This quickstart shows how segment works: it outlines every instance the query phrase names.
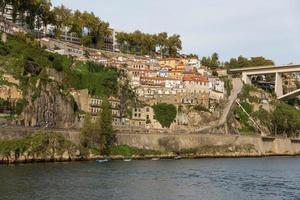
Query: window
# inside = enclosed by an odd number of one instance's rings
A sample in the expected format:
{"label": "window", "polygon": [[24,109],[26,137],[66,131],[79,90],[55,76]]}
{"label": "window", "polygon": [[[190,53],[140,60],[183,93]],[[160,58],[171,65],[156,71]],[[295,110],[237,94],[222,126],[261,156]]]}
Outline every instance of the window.
{"label": "window", "polygon": [[146,111],[147,112],[149,112],[149,108],[147,106]]}

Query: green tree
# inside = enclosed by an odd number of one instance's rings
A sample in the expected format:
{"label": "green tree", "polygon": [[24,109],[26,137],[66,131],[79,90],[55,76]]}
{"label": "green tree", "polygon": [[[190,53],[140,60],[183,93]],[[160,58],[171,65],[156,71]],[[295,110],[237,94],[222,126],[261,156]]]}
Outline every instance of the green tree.
{"label": "green tree", "polygon": [[175,106],[172,104],[161,103],[153,106],[154,111],[155,115],[155,119],[163,126],[161,127],[165,127],[169,128],[172,123],[175,119],[177,114],[177,110]]}
{"label": "green tree", "polygon": [[102,109],[100,115],[100,122],[99,122],[101,133],[103,134],[104,138],[104,152],[105,154],[109,154],[111,145],[113,145],[115,141],[115,136],[113,131],[112,122],[112,115],[111,106],[109,102],[105,97],[102,102]]}
{"label": "green tree", "polygon": [[72,10],[71,10],[67,8],[63,5],[62,5],[58,7],[54,7],[53,12],[53,13],[55,17],[55,23],[54,21],[55,29],[55,33],[56,37],[59,37],[61,33],[61,29],[64,27],[69,26],[71,24],[72,14]]}
{"label": "green tree", "polygon": [[161,57],[165,57],[164,56],[166,52],[166,47],[165,49],[167,42],[168,38],[168,34],[165,32],[161,32],[163,33],[159,33],[155,36],[156,38],[156,43],[159,48],[159,51],[161,55]]}
{"label": "green tree", "polygon": [[81,130],[80,139],[81,144],[82,146],[87,148],[91,148],[93,147],[92,140],[94,132],[94,126],[92,122],[92,119],[90,114],[86,114],[84,120],[83,126]]}
{"label": "green tree", "polygon": [[271,60],[267,59],[263,57],[252,57],[249,59],[245,57],[241,56],[240,55],[237,59],[235,58],[231,58],[229,62],[225,62],[225,67],[228,69],[240,68],[245,67],[249,67],[253,66],[253,67],[257,66],[261,66],[274,65],[274,62]]}
{"label": "green tree", "polygon": [[220,66],[219,55],[217,53],[213,53],[211,57],[203,57],[201,60],[201,65],[205,66],[209,68],[214,69]]}
{"label": "green tree", "polygon": [[170,36],[167,41],[166,47],[168,51],[168,55],[172,57],[176,57],[177,56],[179,51],[182,49],[182,43],[180,39],[180,35],[173,34],[175,35]]}

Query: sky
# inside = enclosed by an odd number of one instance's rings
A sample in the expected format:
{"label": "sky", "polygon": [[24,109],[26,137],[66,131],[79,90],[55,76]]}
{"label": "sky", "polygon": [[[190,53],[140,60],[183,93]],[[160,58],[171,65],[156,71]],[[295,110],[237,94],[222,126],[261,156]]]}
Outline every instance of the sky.
{"label": "sky", "polygon": [[111,27],[119,30],[130,31],[140,30],[149,33],[168,32],[170,35],[175,33],[180,35],[183,43],[183,48],[182,53],[193,53],[201,56],[210,56],[214,51],[218,53],[222,61],[226,61],[233,57],[237,57],[241,55],[248,57],[261,56],[274,60],[276,64],[287,64],[291,63],[300,64],[300,0],[196,0],[52,0],[52,4],[55,6],[63,4],[72,9],[78,9],[82,11],[92,11],[104,21],[109,22]]}

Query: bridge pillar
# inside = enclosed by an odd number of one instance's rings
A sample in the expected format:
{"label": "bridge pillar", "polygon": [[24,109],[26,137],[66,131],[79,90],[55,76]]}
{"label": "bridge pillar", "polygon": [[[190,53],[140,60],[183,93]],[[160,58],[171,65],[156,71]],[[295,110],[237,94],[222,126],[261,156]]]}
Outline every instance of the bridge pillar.
{"label": "bridge pillar", "polygon": [[277,96],[278,97],[284,96],[283,95],[283,87],[282,78],[282,74],[278,72],[276,72],[275,88],[275,92]]}
{"label": "bridge pillar", "polygon": [[248,73],[243,72],[242,75],[242,80],[244,84],[251,84],[251,81],[248,75],[246,74]]}

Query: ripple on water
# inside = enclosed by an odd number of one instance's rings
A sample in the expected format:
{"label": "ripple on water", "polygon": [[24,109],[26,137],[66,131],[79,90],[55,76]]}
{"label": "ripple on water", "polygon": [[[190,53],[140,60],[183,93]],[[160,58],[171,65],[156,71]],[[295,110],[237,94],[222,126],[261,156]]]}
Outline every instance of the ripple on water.
{"label": "ripple on water", "polygon": [[300,199],[300,159],[294,158],[265,158],[263,159],[214,159],[192,160],[170,161],[136,161],[127,163],[119,161],[105,164],[97,164],[93,162],[36,164],[32,165],[22,165],[14,167],[0,166],[0,177],[1,181],[0,192],[0,200],[13,199],[70,199],[74,200],[81,199],[103,199],[146,200],[150,199],[165,200],[179,200],[183,199],[192,200],[204,199],[215,200],[281,200]]}

